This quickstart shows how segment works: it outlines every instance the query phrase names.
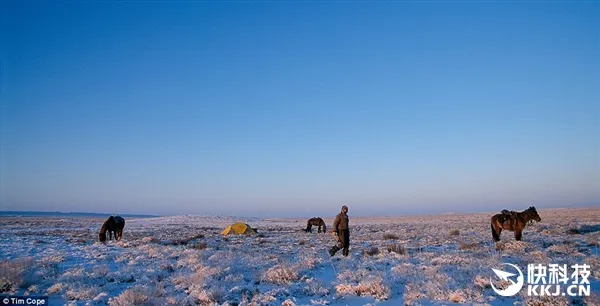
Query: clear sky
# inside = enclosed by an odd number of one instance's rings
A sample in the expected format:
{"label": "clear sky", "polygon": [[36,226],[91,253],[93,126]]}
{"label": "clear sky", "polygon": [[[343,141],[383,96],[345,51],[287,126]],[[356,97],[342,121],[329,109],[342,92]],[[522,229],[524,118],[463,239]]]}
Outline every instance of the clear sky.
{"label": "clear sky", "polygon": [[515,209],[600,205],[600,2],[317,2],[87,1],[0,1],[0,209],[166,214],[213,214],[247,216],[327,216],[336,214],[342,204],[350,205],[350,215],[392,215],[430,213],[498,211],[504,208]]}

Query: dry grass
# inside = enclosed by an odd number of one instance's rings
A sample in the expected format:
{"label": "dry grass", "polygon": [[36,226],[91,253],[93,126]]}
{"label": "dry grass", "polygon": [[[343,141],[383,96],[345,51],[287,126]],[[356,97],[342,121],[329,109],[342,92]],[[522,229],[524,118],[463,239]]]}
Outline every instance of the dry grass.
{"label": "dry grass", "polygon": [[263,278],[264,281],[275,284],[289,284],[298,280],[299,278],[299,274],[297,269],[288,265],[279,265],[279,264],[270,268],[265,274]]}
{"label": "dry grass", "polygon": [[181,239],[177,239],[171,240],[166,243],[168,245],[176,245],[174,246],[183,245],[188,245],[193,240],[204,238],[206,236],[203,234],[196,234],[196,235],[186,238]]}
{"label": "dry grass", "polygon": [[559,245],[553,245],[547,248],[547,250],[555,253],[570,254],[572,254],[576,252],[577,251],[573,249],[573,247],[566,245],[563,244]]}
{"label": "dry grass", "polygon": [[463,293],[462,292],[457,290],[458,291],[451,292],[448,297],[448,300],[454,303],[464,303],[467,301]]}
{"label": "dry grass", "polygon": [[526,306],[545,306],[549,305],[556,306],[569,306],[570,304],[569,300],[565,297],[539,296],[541,297],[527,297],[525,303]]}
{"label": "dry grass", "polygon": [[194,245],[193,246],[194,249],[202,250],[206,249],[208,245],[207,244],[206,242],[202,242],[198,243]]}
{"label": "dry grass", "polygon": [[57,294],[65,290],[66,286],[64,283],[55,283],[55,284],[49,287],[46,292],[47,292],[48,295],[52,295]]}
{"label": "dry grass", "polygon": [[189,292],[189,296],[193,298],[194,304],[199,305],[220,305],[224,303],[226,294],[221,288],[209,289],[205,289],[195,288]]}
{"label": "dry grass", "polygon": [[479,275],[477,275],[474,280],[473,283],[474,281],[475,286],[481,289],[483,289],[490,288],[491,286],[488,280],[485,278]]}
{"label": "dry grass", "polygon": [[182,245],[184,246],[188,244],[190,240],[188,239],[174,239],[176,240],[171,240],[166,243],[168,245],[178,246]]}
{"label": "dry grass", "polygon": [[313,279],[314,278],[308,278],[310,279],[306,279],[306,281],[302,289],[302,294],[309,296],[325,296],[329,294],[330,294],[330,290],[323,285],[321,281]]}
{"label": "dry grass", "polygon": [[340,284],[336,286],[336,292],[340,295],[370,296],[378,300],[386,300],[390,298],[391,294],[391,290],[389,286],[383,282],[382,277],[378,277],[370,280],[361,281],[358,285],[346,284]]}
{"label": "dry grass", "polygon": [[96,288],[94,287],[86,286],[88,287],[78,287],[69,289],[63,296],[65,298],[69,300],[90,300],[94,298],[98,293]]}
{"label": "dry grass", "polygon": [[114,306],[127,306],[146,305],[150,303],[155,296],[148,287],[137,286],[132,288],[128,289],[123,292],[118,296],[109,300],[109,305]]}
{"label": "dry grass", "polygon": [[311,270],[317,268],[323,261],[324,260],[320,258],[308,257],[300,261],[297,264],[298,269],[302,269]]}
{"label": "dry grass", "polygon": [[434,257],[431,261],[431,264],[440,266],[451,265],[461,265],[465,266],[469,264],[470,262],[469,260],[459,255],[442,254],[442,255]]}
{"label": "dry grass", "polygon": [[472,242],[468,243],[464,242],[460,242],[458,248],[460,250],[474,250],[478,248],[479,246],[480,245],[476,242]]}
{"label": "dry grass", "polygon": [[30,273],[33,266],[33,260],[28,257],[27,258],[19,259],[13,261],[7,260],[0,262],[0,292],[13,292],[21,288],[26,288],[30,286]]}
{"label": "dry grass", "polygon": [[153,237],[147,236],[149,237],[145,237],[141,239],[141,242],[144,243],[158,243],[161,241],[155,237]]}
{"label": "dry grass", "polygon": [[533,249],[532,245],[529,243],[521,241],[510,240],[505,242],[501,241],[496,243],[496,250],[501,251],[503,251],[512,254],[523,254],[525,253],[527,249]]}
{"label": "dry grass", "polygon": [[292,300],[288,299],[284,301],[281,305],[282,306],[296,306],[296,305]]}
{"label": "dry grass", "polygon": [[38,286],[34,285],[31,285],[31,287],[30,285],[28,289],[27,287],[27,293],[32,294],[38,293],[39,291],[39,290]]}
{"label": "dry grass", "polygon": [[460,231],[457,229],[452,229],[449,234],[452,236],[458,236],[460,235]]}
{"label": "dry grass", "polygon": [[364,251],[364,255],[365,254],[369,256],[371,256],[378,255],[380,253],[379,248],[378,248],[374,246]]}
{"label": "dry grass", "polygon": [[386,233],[384,234],[383,235],[383,239],[386,240],[398,240],[399,238],[400,237],[396,235],[391,233]]}
{"label": "dry grass", "polygon": [[401,255],[406,255],[406,250],[404,246],[400,244],[393,244],[387,246],[387,251],[393,253],[395,253]]}
{"label": "dry grass", "polygon": [[93,270],[94,275],[99,276],[97,277],[103,278],[107,276],[107,275],[110,271],[107,265],[105,264],[101,265],[100,265],[93,267],[92,272]]}

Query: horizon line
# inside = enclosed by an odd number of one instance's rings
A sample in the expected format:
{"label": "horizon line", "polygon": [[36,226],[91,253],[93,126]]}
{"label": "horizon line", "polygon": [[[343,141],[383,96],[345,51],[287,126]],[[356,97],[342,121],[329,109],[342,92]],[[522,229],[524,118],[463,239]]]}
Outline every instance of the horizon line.
{"label": "horizon line", "polygon": [[[10,214],[41,214],[74,215],[105,215],[109,216],[113,215],[150,218],[168,217],[187,216],[214,217],[247,218],[274,219],[274,218],[285,219],[290,219],[305,218],[305,216],[292,217],[286,216],[267,216],[263,217],[257,216],[242,216],[219,214],[201,214],[187,213],[163,215],[164,214],[153,214],[131,213],[116,214],[101,212],[92,212],[74,211],[68,212],[58,211],[24,210],[0,210],[0,217],[4,217],[13,216]],[[467,213],[468,212],[457,212],[447,211],[449,212],[431,213],[411,213],[387,215],[354,215],[350,214],[351,216],[361,218],[377,217],[381,218],[392,217],[415,216],[431,216],[454,215],[487,214],[485,213],[500,213],[493,211],[483,211]],[[581,209],[600,208],[600,205],[577,206],[554,207],[548,208],[539,208],[540,211],[550,210],[571,209]]]}

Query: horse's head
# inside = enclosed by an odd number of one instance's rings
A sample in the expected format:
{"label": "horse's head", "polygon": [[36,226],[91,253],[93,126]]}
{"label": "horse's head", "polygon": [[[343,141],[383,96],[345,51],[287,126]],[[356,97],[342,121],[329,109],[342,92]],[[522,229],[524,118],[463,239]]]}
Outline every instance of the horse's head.
{"label": "horse's head", "polygon": [[537,222],[540,222],[541,220],[541,218],[538,213],[534,206],[532,206],[527,210],[528,212],[528,214],[531,220],[533,220]]}
{"label": "horse's head", "polygon": [[103,233],[99,233],[99,241],[101,242],[105,242],[106,240],[106,234],[104,231]]}

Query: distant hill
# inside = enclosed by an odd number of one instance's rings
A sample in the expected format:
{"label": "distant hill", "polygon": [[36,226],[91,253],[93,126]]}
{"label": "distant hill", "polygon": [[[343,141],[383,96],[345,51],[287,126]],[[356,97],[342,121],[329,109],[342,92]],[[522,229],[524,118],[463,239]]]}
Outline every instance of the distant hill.
{"label": "distant hill", "polygon": [[[28,211],[0,211],[0,217],[16,216],[23,217],[93,217],[107,217],[112,214],[106,213],[99,213],[77,212],[50,212]],[[160,217],[156,215],[132,214],[118,214],[121,216],[127,218],[145,218]]]}

